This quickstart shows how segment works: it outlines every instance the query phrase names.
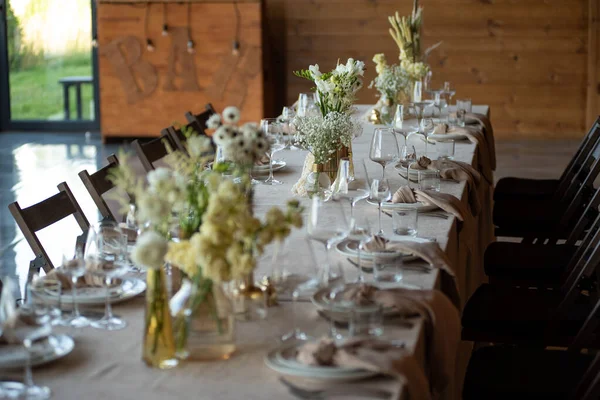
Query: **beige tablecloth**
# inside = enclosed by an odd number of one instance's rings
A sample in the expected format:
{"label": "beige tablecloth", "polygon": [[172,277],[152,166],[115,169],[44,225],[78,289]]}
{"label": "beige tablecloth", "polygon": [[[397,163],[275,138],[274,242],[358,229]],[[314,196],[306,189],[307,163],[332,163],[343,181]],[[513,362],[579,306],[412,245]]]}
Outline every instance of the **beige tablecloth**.
{"label": "beige tablecloth", "polygon": [[[64,359],[35,369],[34,377],[38,383],[51,386],[55,399],[221,399],[289,399],[293,398],[278,381],[278,375],[263,364],[263,358],[268,349],[277,346],[279,336],[291,327],[291,305],[288,301],[270,310],[266,321],[238,323],[237,332],[238,349],[230,360],[207,363],[187,363],[174,370],[160,371],[147,368],[141,360],[141,344],[143,321],[143,298],[137,298],[131,301],[114,306],[114,311],[128,321],[129,326],[123,331],[105,332],[87,328],[75,335],[76,349]],[[463,303],[482,280],[483,272],[481,263],[483,251],[493,236],[491,221],[491,188],[482,184],[479,190],[483,209],[467,239],[465,227],[459,227],[455,218],[442,219],[424,215],[420,216],[418,224],[419,236],[435,238],[455,267]],[[281,205],[292,196],[291,187],[299,177],[306,153],[302,151],[283,151],[275,156],[287,161],[287,168],[275,175],[286,184],[279,186],[256,186],[256,211],[261,216],[271,205]],[[385,335],[406,342],[407,346],[426,367],[422,324],[418,320],[412,329],[386,326]],[[356,176],[362,178],[361,158],[367,158],[369,174],[381,174],[380,166],[368,161],[368,148],[374,126],[365,123],[363,135],[355,140],[353,145]],[[295,274],[314,271],[312,259],[306,251],[292,247],[285,252],[283,266]],[[436,270],[429,273],[405,271],[404,282],[424,288],[440,288],[439,274]],[[329,325],[318,317],[311,303],[305,302],[299,306],[301,325],[311,323],[325,334]],[[456,159],[476,166],[475,145],[468,142],[456,142]],[[443,181],[441,187],[443,192],[452,194],[467,202],[465,182],[456,183]],[[461,385],[469,348],[466,344],[457,363],[457,387]],[[395,383],[384,377],[357,384],[394,387]],[[394,188],[405,182],[390,166],[386,174]],[[356,208],[356,213],[370,213],[376,217],[377,208],[362,202]],[[347,280],[354,280],[357,270],[346,262],[344,269]],[[262,260],[257,276],[269,272],[268,256]],[[305,231],[295,231],[289,243],[297,243]],[[20,371],[3,371],[2,377],[20,377]],[[384,216],[384,230],[391,231],[391,218]],[[474,107],[475,112],[489,114],[489,107]],[[429,154],[435,158],[435,146],[431,144]],[[446,398],[453,398],[456,388],[447,393]],[[367,106],[359,106],[359,112],[365,113]],[[304,204],[308,207],[308,200],[303,200]]]}

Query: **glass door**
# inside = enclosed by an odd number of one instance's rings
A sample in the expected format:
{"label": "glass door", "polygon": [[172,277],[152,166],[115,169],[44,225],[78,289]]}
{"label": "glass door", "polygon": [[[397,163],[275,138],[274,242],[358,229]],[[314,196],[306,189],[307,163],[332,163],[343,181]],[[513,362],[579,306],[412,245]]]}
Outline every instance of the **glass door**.
{"label": "glass door", "polygon": [[0,107],[1,129],[71,130],[80,131],[98,129],[98,110],[96,68],[96,52],[91,40],[95,35],[95,0],[0,0]]}

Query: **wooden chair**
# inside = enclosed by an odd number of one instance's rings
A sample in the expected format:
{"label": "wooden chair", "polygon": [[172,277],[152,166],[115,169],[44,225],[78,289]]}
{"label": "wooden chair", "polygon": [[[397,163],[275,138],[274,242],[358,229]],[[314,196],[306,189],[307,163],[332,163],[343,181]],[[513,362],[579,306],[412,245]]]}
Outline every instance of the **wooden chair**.
{"label": "wooden chair", "polygon": [[[542,288],[536,289],[525,287],[519,288],[485,284],[481,285],[468,300],[464,308],[462,318],[462,339],[466,341],[520,344],[532,344],[546,346],[565,346],[569,344],[590,311],[590,305],[597,296],[589,286],[594,274],[600,271],[600,230],[597,230],[584,248],[578,250],[579,258],[574,268],[570,271],[559,289],[551,290]],[[586,289],[589,295],[583,294]]]}
{"label": "wooden chair", "polygon": [[[600,187],[587,205],[574,226],[566,236],[566,241],[562,244],[557,244],[557,235],[550,239],[547,245],[539,246],[526,243],[500,242],[491,243],[487,248],[484,257],[484,268],[490,282],[494,284],[506,284],[514,286],[537,287],[559,287],[582,255],[581,251],[588,246],[596,230],[600,228],[600,215],[597,211],[600,204]],[[562,221],[565,226],[567,221]]]}
{"label": "wooden chair", "polygon": [[209,118],[213,115],[217,113],[211,103],[208,103],[205,107],[205,111],[199,114],[195,115],[190,112],[189,111],[185,113],[185,117],[190,124],[194,124],[193,128],[197,129],[198,134],[206,134],[205,131],[207,128],[206,124]]}
{"label": "wooden chair", "polygon": [[498,201],[510,199],[528,199],[548,200],[564,188],[581,167],[584,160],[584,157],[588,155],[595,142],[598,140],[600,133],[595,127],[600,121],[600,116],[583,139],[579,147],[568,165],[562,173],[559,179],[530,179],[514,177],[509,177],[501,178],[496,185],[494,192],[494,200]]}
{"label": "wooden chair", "polygon": [[600,119],[594,124],[588,143],[577,157],[564,180],[551,198],[545,200],[526,198],[496,201],[494,205],[493,220],[496,227],[496,236],[517,237],[524,238],[523,242],[532,243],[542,243],[541,239],[545,239],[554,234],[562,239],[577,218],[593,194],[593,183],[600,173]]}
{"label": "wooden chair", "polygon": [[104,219],[111,219],[117,222],[119,221],[113,214],[102,196],[104,194],[114,187],[114,184],[108,178],[109,171],[120,164],[117,158],[114,154],[107,157],[108,165],[90,175],[86,170],[81,171],[78,175],[92,198],[98,209],[103,220]]}
{"label": "wooden chair", "polygon": [[587,348],[598,348],[595,338],[600,318],[600,300],[596,300],[595,305],[567,350],[549,350],[542,348],[523,348],[511,346],[492,346],[479,349],[473,352],[467,370],[463,390],[463,400],[495,400],[515,398],[539,399],[586,400],[598,399],[600,394],[600,355],[586,354],[582,351]]}
{"label": "wooden chair", "polygon": [[17,202],[11,203],[8,207],[12,215],[36,257],[40,257],[45,261],[43,269],[47,272],[54,268],[52,263],[36,234],[39,231],[73,214],[84,235],[89,228],[89,223],[68,186],[64,181],[58,185],[59,193],[29,207],[22,209]]}
{"label": "wooden chair", "polygon": [[139,158],[145,171],[149,172],[155,169],[154,163],[163,158],[168,154],[167,145],[174,149],[175,146],[168,133],[161,133],[160,137],[151,140],[145,143],[142,143],[137,139],[131,143],[131,145]]}

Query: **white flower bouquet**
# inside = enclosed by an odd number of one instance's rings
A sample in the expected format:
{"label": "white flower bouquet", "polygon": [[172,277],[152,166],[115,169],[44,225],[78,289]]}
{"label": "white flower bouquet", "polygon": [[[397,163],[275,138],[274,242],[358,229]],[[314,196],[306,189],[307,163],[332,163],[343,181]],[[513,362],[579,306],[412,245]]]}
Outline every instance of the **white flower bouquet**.
{"label": "white flower bouquet", "polygon": [[215,144],[220,147],[226,160],[233,162],[241,166],[250,167],[257,161],[264,157],[269,150],[270,145],[262,130],[254,123],[247,123],[241,126],[235,125],[239,122],[240,116],[239,110],[235,107],[226,107],[221,116],[215,114],[207,121],[207,126],[215,130],[213,137]]}
{"label": "white flower bouquet", "polygon": [[381,97],[388,99],[395,103],[399,101],[404,96],[409,96],[411,89],[411,78],[408,72],[399,65],[395,64],[391,65],[387,64],[385,55],[380,53],[375,55],[373,60],[376,64],[377,77],[370,83],[369,88],[375,87],[380,94]]}
{"label": "white flower bouquet", "polygon": [[313,155],[315,164],[324,164],[334,157],[338,149],[342,146],[349,147],[354,136],[356,136],[361,127],[360,125],[353,121],[350,115],[334,111],[328,113],[324,118],[320,116],[299,117],[294,120],[296,131],[295,139],[299,146],[309,149]]}
{"label": "white flower bouquet", "polygon": [[338,64],[334,70],[324,73],[321,72],[318,64],[309,66],[308,70],[294,71],[295,75],[309,80],[315,83],[318,97],[318,105],[321,111],[322,116],[324,117],[331,112],[347,113],[356,100],[356,93],[363,87],[363,79],[365,66],[364,62],[349,58],[346,64]]}

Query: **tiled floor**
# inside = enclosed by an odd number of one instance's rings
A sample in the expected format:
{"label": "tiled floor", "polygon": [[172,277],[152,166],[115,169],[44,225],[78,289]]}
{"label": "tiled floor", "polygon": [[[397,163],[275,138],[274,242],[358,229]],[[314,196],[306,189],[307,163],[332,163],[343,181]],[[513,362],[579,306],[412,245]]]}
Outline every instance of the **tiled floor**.
{"label": "tiled floor", "polygon": [[[57,193],[56,185],[64,181],[68,183],[89,221],[96,221],[98,216],[95,206],[81,182],[77,174],[84,169],[92,172],[104,165],[107,156],[118,151],[119,145],[102,145],[99,134],[59,133],[0,133],[0,275],[19,275],[22,282],[26,276],[29,263],[33,255],[27,243],[20,240],[22,236],[7,208],[8,204],[17,201],[23,208]],[[559,176],[579,143],[571,141],[512,141],[497,143],[498,165],[497,178],[510,175],[545,178]],[[71,217],[40,232],[40,239],[55,263],[60,261],[63,249],[73,243],[75,237],[79,232],[74,219]]]}

